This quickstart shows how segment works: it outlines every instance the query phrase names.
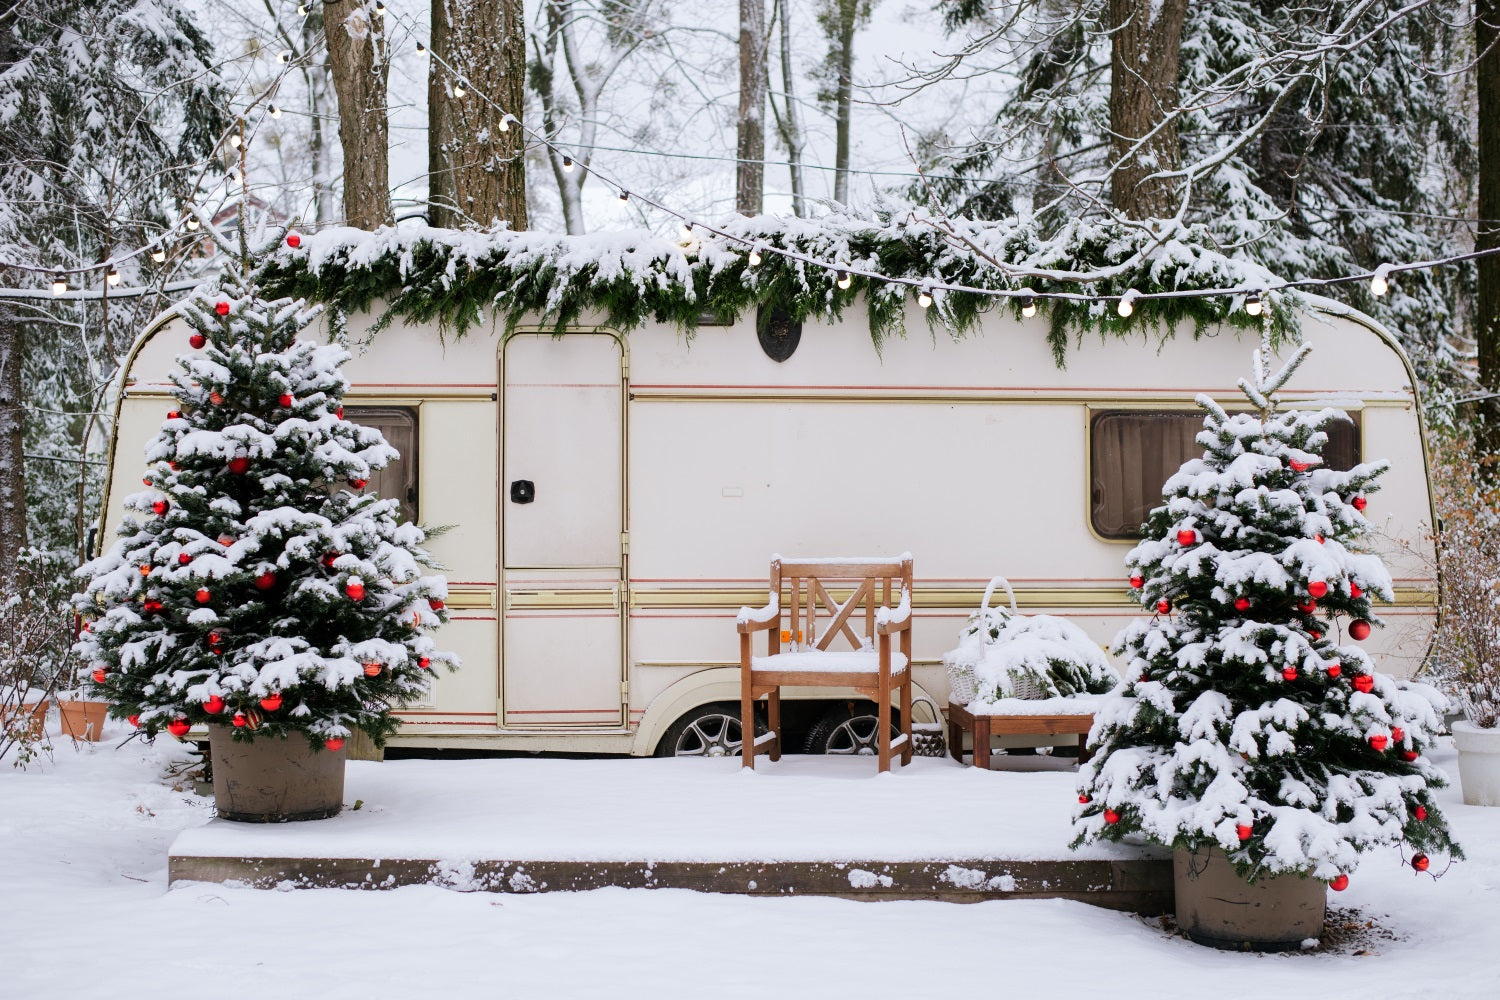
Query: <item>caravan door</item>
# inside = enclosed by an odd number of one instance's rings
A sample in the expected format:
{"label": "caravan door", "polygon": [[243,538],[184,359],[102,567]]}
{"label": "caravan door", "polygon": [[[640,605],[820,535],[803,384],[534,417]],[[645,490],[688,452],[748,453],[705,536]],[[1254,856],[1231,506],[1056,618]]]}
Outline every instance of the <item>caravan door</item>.
{"label": "caravan door", "polygon": [[626,372],[622,342],[608,333],[578,333],[556,338],[548,334],[521,333],[507,338],[501,355],[502,655],[501,710],[504,727],[623,729],[626,723],[624,607],[629,607],[626,591],[624,456]]}

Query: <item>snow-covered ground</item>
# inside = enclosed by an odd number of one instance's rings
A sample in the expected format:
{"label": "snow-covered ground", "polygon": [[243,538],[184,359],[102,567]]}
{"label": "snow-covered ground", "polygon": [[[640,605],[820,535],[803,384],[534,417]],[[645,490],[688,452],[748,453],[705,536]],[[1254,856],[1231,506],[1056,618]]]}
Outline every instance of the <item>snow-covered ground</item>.
{"label": "snow-covered ground", "polygon": [[[1331,896],[1329,939],[1313,953],[1267,956],[1215,953],[1171,934],[1159,922],[1064,901],[862,903],[830,898],[767,899],[672,890],[609,890],[517,896],[420,886],[375,892],[314,889],[265,892],[206,883],[167,887],[167,850],[182,833],[185,844],[216,842],[209,802],[164,773],[187,755],[165,737],[154,746],[68,743],[24,770],[0,765],[0,998],[153,998],[185,991],[266,991],[321,1000],[411,995],[451,997],[928,997],[972,991],[1054,997],[1494,998],[1499,992],[1494,943],[1500,939],[1500,809],[1465,808],[1452,788],[1441,799],[1469,856],[1436,882],[1402,867],[1394,851],[1368,855],[1345,893]],[[314,840],[338,829],[363,840],[427,835],[450,852],[502,843],[540,845],[552,833],[551,857],[583,856],[585,843],[618,843],[622,855],[649,842],[678,857],[744,856],[748,847],[727,837],[738,824],[771,820],[744,816],[745,803],[763,801],[801,835],[806,855],[820,855],[822,838],[798,807],[837,814],[839,801],[862,803],[843,818],[850,841],[915,857],[971,852],[980,844],[992,856],[1038,856],[1038,841],[1066,828],[1071,774],[985,774],[944,761],[922,760],[910,773],[875,777],[872,762],[789,758],[749,776],[735,772],[733,762],[517,760],[351,764],[346,799],[367,795],[364,808],[332,822],[243,830],[245,836]],[[945,797],[952,808],[938,817],[910,810],[893,835],[862,833],[874,802],[930,804]],[[451,795],[469,798],[476,824],[468,831],[423,824],[424,805]],[[681,786],[674,814],[653,818],[626,805],[674,783]],[[616,789],[607,803],[586,800],[607,786]],[[1451,775],[1455,770],[1451,749],[1436,758]],[[592,815],[592,829],[577,830],[578,817]]]}

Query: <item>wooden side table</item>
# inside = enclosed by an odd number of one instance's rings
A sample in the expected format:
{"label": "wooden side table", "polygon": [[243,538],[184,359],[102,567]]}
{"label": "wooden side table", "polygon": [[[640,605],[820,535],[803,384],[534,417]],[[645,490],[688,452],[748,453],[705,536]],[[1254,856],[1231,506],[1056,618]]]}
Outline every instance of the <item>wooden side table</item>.
{"label": "wooden side table", "polygon": [[[973,739],[973,765],[987,770],[990,765],[990,740],[993,735],[1052,735],[1075,734],[1085,737],[1093,725],[1094,714],[1014,715],[991,715],[970,713],[965,705],[950,702],[948,708],[948,744],[953,757],[961,763],[963,759],[963,732],[971,732]],[[1090,755],[1085,740],[1080,739],[1079,764],[1086,762]]]}

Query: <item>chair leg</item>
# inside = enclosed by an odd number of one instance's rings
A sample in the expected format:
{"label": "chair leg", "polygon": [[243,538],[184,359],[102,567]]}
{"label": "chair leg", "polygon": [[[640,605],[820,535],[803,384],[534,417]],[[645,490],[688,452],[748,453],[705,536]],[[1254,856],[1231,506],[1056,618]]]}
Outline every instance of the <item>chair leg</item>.
{"label": "chair leg", "polygon": [[991,731],[990,718],[982,716],[975,716],[974,730],[973,765],[982,769],[990,769],[990,749]]}
{"label": "chair leg", "polygon": [[741,709],[742,744],[742,766],[753,769],[755,765],[755,752],[753,702],[749,686],[742,686]]}
{"label": "chair leg", "polygon": [[884,773],[891,770],[890,731],[891,714],[889,680],[888,676],[882,676],[879,689],[877,740],[878,754],[878,772]]}
{"label": "chair leg", "polygon": [[902,760],[903,767],[910,765],[913,753],[912,728],[912,708],[910,668],[901,687],[901,707],[902,731],[905,737],[905,741],[903,745]]}
{"label": "chair leg", "polygon": [[770,692],[768,696],[768,723],[769,731],[774,737],[769,746],[769,756],[771,761],[775,762],[780,760],[782,748],[781,709],[781,692],[779,686]]}

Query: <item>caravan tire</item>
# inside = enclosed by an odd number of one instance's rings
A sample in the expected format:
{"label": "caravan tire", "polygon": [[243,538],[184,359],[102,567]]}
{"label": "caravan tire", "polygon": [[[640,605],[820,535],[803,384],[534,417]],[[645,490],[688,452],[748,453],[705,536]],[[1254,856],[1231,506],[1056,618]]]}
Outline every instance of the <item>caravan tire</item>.
{"label": "caravan tire", "polygon": [[[738,703],[720,702],[700,706],[681,717],[667,730],[657,748],[655,755],[659,757],[738,757],[742,751],[740,708]],[[754,729],[758,735],[766,731],[765,721],[757,716]]]}
{"label": "caravan tire", "polygon": [[[875,755],[879,752],[876,737],[878,718],[873,703],[864,702],[838,706],[824,715],[809,729],[804,752],[811,754],[859,755]],[[898,734],[897,715],[893,708],[891,738]]]}

